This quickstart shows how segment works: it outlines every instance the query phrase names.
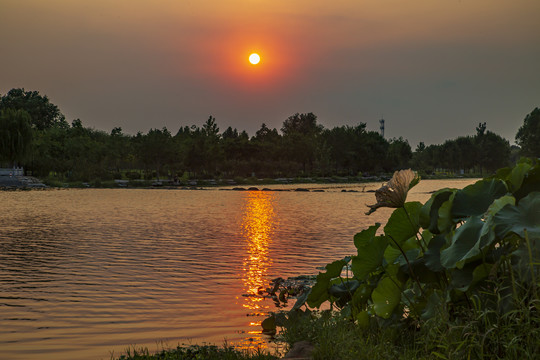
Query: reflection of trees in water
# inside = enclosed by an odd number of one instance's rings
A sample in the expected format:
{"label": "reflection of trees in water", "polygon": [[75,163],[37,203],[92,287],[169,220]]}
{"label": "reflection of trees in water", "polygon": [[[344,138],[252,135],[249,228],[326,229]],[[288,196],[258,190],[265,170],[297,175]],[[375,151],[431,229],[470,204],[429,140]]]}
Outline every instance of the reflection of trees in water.
{"label": "reflection of trees in water", "polygon": [[[243,263],[243,290],[247,295],[244,299],[242,306],[251,311],[250,316],[262,315],[269,305],[263,304],[263,298],[257,295],[266,285],[266,276],[268,268],[272,262],[268,254],[268,248],[274,227],[274,194],[265,192],[249,192],[247,194],[242,225],[243,234],[246,241],[246,249],[247,253]],[[249,333],[254,342],[260,345],[264,344],[262,337],[260,325],[260,320],[256,321],[254,317],[250,324],[254,328]]]}

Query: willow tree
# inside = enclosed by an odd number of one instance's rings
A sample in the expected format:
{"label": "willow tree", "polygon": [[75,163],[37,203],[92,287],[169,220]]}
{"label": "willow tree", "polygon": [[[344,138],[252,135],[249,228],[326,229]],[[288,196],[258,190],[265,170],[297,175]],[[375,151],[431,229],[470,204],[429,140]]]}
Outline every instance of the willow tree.
{"label": "willow tree", "polygon": [[31,146],[32,136],[31,117],[26,111],[7,108],[0,111],[0,160],[8,162],[11,167],[18,162],[22,162],[29,151]]}

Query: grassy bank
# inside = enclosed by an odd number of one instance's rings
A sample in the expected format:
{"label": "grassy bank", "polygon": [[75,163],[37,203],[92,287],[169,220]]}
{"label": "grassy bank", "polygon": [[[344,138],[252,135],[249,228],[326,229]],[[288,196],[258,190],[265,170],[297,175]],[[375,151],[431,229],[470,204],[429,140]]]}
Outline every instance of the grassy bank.
{"label": "grassy bank", "polygon": [[126,353],[114,358],[116,360],[197,360],[201,359],[208,360],[274,360],[278,358],[262,351],[253,351],[249,352],[236,349],[230,346],[224,345],[221,347],[208,345],[202,346],[194,345],[192,346],[179,346],[174,349],[167,349],[154,353],[149,352],[147,348],[141,349],[131,348],[126,350]]}

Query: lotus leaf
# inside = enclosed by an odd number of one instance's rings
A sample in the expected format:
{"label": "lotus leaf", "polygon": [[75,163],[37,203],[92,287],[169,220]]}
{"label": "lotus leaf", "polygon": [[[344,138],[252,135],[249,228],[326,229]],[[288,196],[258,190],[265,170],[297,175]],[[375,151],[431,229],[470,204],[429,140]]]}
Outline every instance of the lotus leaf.
{"label": "lotus leaf", "polygon": [[520,189],[523,183],[523,181],[527,175],[529,170],[531,169],[532,165],[527,163],[520,163],[514,167],[505,179],[506,179],[509,185],[510,191],[513,193]]}
{"label": "lotus leaf", "polygon": [[455,268],[451,273],[451,285],[453,288],[464,292],[468,290],[474,279],[473,273],[475,268],[476,268],[477,264],[467,264],[461,269]]}
{"label": "lotus leaf", "polygon": [[438,212],[437,225],[437,229],[439,233],[444,233],[449,231],[456,225],[452,217],[452,211],[453,201],[455,196],[455,192],[450,195],[450,197],[444,202],[443,202],[439,208]]}
{"label": "lotus leaf", "polygon": [[441,264],[447,269],[451,269],[457,267],[461,268],[465,262],[479,254],[480,250],[480,243],[479,236],[482,230],[484,223],[479,216],[473,216],[465,224],[458,228],[452,238],[452,241],[449,247],[441,251]]}
{"label": "lotus leaf", "polygon": [[356,278],[363,279],[370,273],[381,266],[385,250],[388,245],[388,241],[386,237],[382,236],[377,236],[367,245],[358,250],[358,255],[353,257],[352,261],[351,268]]}
{"label": "lotus leaf", "polygon": [[452,189],[445,188],[438,191],[433,194],[431,198],[427,201],[420,211],[420,225],[424,228],[428,230],[435,234],[441,233],[438,228],[439,210],[443,203],[445,203],[456,190]]}
{"label": "lotus leaf", "polygon": [[517,206],[507,205],[497,212],[493,217],[494,229],[495,233],[499,238],[504,239],[509,233],[514,233],[525,239],[524,229],[526,229],[530,239],[540,239],[540,192],[533,192],[520,200]]}
{"label": "lotus leaf", "polygon": [[389,318],[400,301],[401,297],[401,283],[396,279],[385,276],[379,282],[377,286],[373,291],[372,295],[372,299],[375,313],[379,316],[385,319]]}
{"label": "lotus leaf", "polygon": [[514,195],[518,201],[525,196],[530,193],[535,192],[540,192],[540,164],[537,163],[536,165],[529,169],[526,175],[523,179],[521,186],[518,190],[514,192]]}
{"label": "lotus leaf", "polygon": [[355,246],[358,250],[372,242],[376,234],[376,232],[380,226],[380,223],[376,223],[375,225],[369,227],[369,228],[362,231],[354,236],[354,242]]}
{"label": "lotus leaf", "polygon": [[421,202],[408,202],[401,208],[396,209],[392,214],[384,228],[385,234],[393,240],[389,242],[391,246],[401,245],[404,242],[416,234],[419,229],[419,213],[422,206]]}
{"label": "lotus leaf", "polygon": [[360,284],[357,280],[351,280],[338,284],[332,285],[328,291],[331,295],[337,298],[342,298],[346,296],[350,296],[352,294],[359,288]]}
{"label": "lotus leaf", "polygon": [[444,235],[438,235],[433,238],[429,243],[428,248],[424,255],[425,260],[425,264],[427,268],[433,271],[438,272],[444,270],[444,268],[441,263],[441,252],[440,254],[441,249],[446,243],[446,239]]}
{"label": "lotus leaf", "polygon": [[493,202],[495,199],[499,198],[507,193],[507,188],[504,181],[497,179],[485,179],[477,182],[462,189],[457,191],[453,202],[452,211],[452,215],[454,219],[462,219],[471,216],[482,216]]}
{"label": "lotus leaf", "polygon": [[[402,256],[402,252],[398,249],[396,247],[388,246],[385,251],[384,254],[384,259],[385,259],[387,263],[393,263],[401,254]],[[401,249],[405,252],[406,252],[413,249],[419,249],[419,244],[415,236],[410,237],[408,240],[401,244]]]}
{"label": "lotus leaf", "polygon": [[313,286],[309,295],[308,294],[307,302],[310,307],[314,307],[318,308],[323,302],[327,301],[329,297],[328,290],[331,280],[341,275],[343,268],[347,263],[344,258],[343,260],[338,260],[326,265],[326,273],[318,273],[315,285]]}
{"label": "lotus leaf", "polygon": [[367,329],[369,327],[370,321],[370,317],[367,311],[362,311],[358,313],[357,313],[355,317],[355,319],[360,327],[363,329]]}
{"label": "lotus leaf", "polygon": [[360,307],[367,303],[367,302],[371,296],[371,294],[373,289],[374,288],[365,283],[360,285],[359,286],[356,290],[353,295],[352,302],[353,306]]}
{"label": "lotus leaf", "polygon": [[427,320],[432,318],[439,314],[439,312],[444,303],[445,303],[444,298],[439,292],[434,291],[428,298],[426,305],[421,315],[422,320]]}

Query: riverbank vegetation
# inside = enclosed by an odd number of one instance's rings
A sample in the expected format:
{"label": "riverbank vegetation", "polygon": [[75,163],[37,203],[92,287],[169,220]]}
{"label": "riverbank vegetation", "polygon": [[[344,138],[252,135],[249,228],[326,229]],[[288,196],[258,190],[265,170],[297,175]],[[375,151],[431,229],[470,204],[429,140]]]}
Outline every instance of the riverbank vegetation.
{"label": "riverbank vegetation", "polygon": [[[307,344],[307,352],[297,354],[299,358],[324,359],[536,359],[540,351],[540,165],[539,159],[523,158],[513,167],[499,169],[496,173],[462,189],[445,188],[436,191],[426,203],[406,202],[408,191],[420,181],[417,173],[410,170],[397,171],[388,183],[375,192],[376,202],[366,208],[368,215],[382,207],[395,208],[384,227],[377,223],[355,235],[353,239],[358,253],[329,263],[309,285],[310,277],[303,276],[287,281],[277,278],[267,290],[269,296],[280,306],[295,301],[288,311],[276,311],[262,322],[263,333],[275,336],[273,340],[289,349],[300,343]],[[137,352],[133,350],[119,359],[273,359],[280,355],[261,352],[247,353],[231,348],[203,347],[169,349],[153,356],[144,350]],[[191,358],[184,354],[198,354]]]}
{"label": "riverbank vegetation", "polygon": [[535,359],[540,352],[540,167],[538,160],[522,159],[515,167],[499,169],[495,174],[460,190],[447,188],[436,191],[426,203],[406,202],[407,191],[419,181],[416,173],[409,170],[397,172],[389,183],[376,192],[376,204],[369,206],[368,214],[382,207],[396,208],[383,228],[376,224],[355,235],[353,241],[359,253],[327,264],[324,272],[319,273],[313,286],[301,292],[286,286],[272,289],[271,293],[283,301],[292,294],[298,299],[290,311],[275,313],[262,323],[264,330],[270,333],[281,327],[278,339],[291,344],[300,341],[310,341],[314,346],[313,359]]}
{"label": "riverbank vegetation", "polygon": [[58,107],[36,91],[13,89],[0,98],[0,162],[8,166],[21,165],[30,173],[52,184],[75,183],[87,183],[93,186],[118,185],[114,180],[145,181],[153,182],[162,179],[186,186],[192,180],[233,180],[238,184],[251,178],[260,179],[320,177],[362,178],[411,167],[424,176],[438,173],[465,176],[483,175],[515,162],[520,152],[539,157],[536,139],[540,137],[540,110],[536,109],[527,116],[515,139],[521,148],[511,147],[509,141],[487,129],[487,123],[471,124],[472,135],[450,139],[439,145],[426,145],[419,143],[414,152],[405,138],[386,139],[377,132],[367,130],[365,123],[328,129],[319,124],[315,113],[294,114],[285,119],[280,130],[268,128],[264,123],[252,137],[242,130],[230,128],[220,131],[215,118],[210,116],[202,126],[182,126],[175,134],[166,128],[149,130],[146,134],[127,135],[118,126],[109,133],[84,126],[80,118],[68,123]]}
{"label": "riverbank vegetation", "polygon": [[261,350],[245,351],[239,350],[226,344],[221,347],[213,345],[203,345],[179,346],[174,349],[164,349],[158,352],[152,353],[146,348],[139,349],[135,348],[127,349],[125,354],[116,357],[112,356],[113,359],[122,360],[276,360],[277,357]]}

